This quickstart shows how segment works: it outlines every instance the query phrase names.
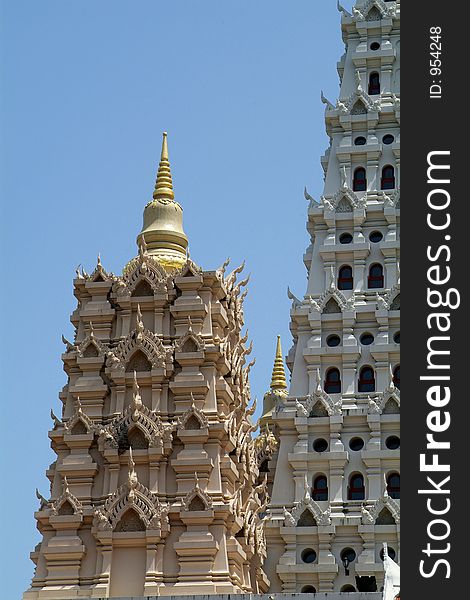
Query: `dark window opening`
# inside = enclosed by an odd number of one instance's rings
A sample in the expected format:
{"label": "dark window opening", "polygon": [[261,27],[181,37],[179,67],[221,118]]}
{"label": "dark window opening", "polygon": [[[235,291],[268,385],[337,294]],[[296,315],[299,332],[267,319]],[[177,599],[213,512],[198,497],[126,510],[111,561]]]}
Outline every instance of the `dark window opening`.
{"label": "dark window opening", "polygon": [[348,265],[344,265],[346,266],[341,267],[339,271],[338,282],[338,289],[343,290],[353,290],[353,275],[352,268]]}
{"label": "dark window opening", "polygon": [[341,380],[339,370],[336,368],[332,368],[327,371],[326,375],[324,388],[325,392],[330,393],[328,394],[335,393],[341,393]]}
{"label": "dark window opening", "polygon": [[353,179],[353,191],[366,191],[367,185],[366,171],[363,167],[359,167],[355,169]]}
{"label": "dark window opening", "polygon": [[375,392],[375,376],[374,371],[371,367],[367,366],[361,369],[359,377],[358,388],[358,392]]}

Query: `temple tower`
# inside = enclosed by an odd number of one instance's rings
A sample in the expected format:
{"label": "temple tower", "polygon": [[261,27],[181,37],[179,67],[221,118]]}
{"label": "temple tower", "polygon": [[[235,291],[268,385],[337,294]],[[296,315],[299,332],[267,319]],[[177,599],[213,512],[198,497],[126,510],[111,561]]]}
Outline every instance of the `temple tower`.
{"label": "temple tower", "polygon": [[53,426],[48,435],[57,458],[46,472],[51,487],[46,499],[37,491],[40,506],[35,516],[42,539],[30,556],[37,566],[31,587],[24,595],[25,599],[109,598],[116,597],[251,592],[264,593],[270,584],[261,566],[266,555],[263,515],[268,501],[266,476],[259,473],[259,463],[270,456],[265,447],[266,434],[252,440],[254,406],[250,406],[249,373],[247,335],[242,335],[244,289],[249,279],[236,280],[243,266],[226,275],[227,262],[216,271],[204,271],[188,257],[181,207],[175,200],[165,133],[153,199],[145,206],[143,227],[137,239],[139,251],[118,276],[106,271],[100,259],[91,275],[78,270],[73,289],[78,303],[70,319],[76,329],[73,343],[62,338],[66,347],[62,358],[68,379],[59,396],[62,403],[60,418],[51,411]]}
{"label": "temple tower", "polygon": [[291,327],[294,343],[286,359],[292,374],[288,399],[278,398],[266,418],[280,444],[279,450],[268,464],[269,471],[276,466],[267,534],[269,551],[266,569],[271,582],[270,591],[298,592],[373,591],[383,582],[382,546],[387,541],[391,557],[399,561],[400,503],[399,448],[400,378],[399,355],[400,333],[399,212],[400,149],[399,142],[400,102],[399,93],[400,1],[359,0],[350,13],[339,5],[345,53],[337,65],[340,79],[339,100],[334,104],[324,97],[326,130],[331,144],[321,160],[325,175],[323,194],[319,202],[304,191],[309,204],[307,227],[311,242],[303,258],[308,272],[307,289],[302,301],[292,294]]}

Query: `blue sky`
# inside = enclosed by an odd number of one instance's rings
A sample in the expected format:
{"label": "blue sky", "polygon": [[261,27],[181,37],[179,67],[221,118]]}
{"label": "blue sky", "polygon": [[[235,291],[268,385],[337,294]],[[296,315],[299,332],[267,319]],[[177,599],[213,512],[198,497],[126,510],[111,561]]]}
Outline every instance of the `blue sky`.
{"label": "blue sky", "polygon": [[169,147],[176,198],[184,206],[184,225],[193,259],[205,269],[215,269],[230,255],[234,267],[245,259],[252,278],[246,305],[246,320],[257,361],[251,376],[252,393],[261,402],[270,380],[277,333],[281,334],[285,355],[291,345],[287,284],[300,297],[305,291],[307,274],[301,258],[308,243],[303,185],[317,198],[322,192],[322,172],[319,160],[327,146],[320,89],[333,101],[339,92],[336,65],[343,51],[336,0],[199,0],[138,0],[2,0],[1,5],[1,83],[3,91],[0,108],[2,150],[0,167],[2,200],[2,366],[3,430],[2,477],[4,485],[3,556],[2,598],[15,600],[28,585],[34,569],[28,555],[40,538],[32,515],[38,505],[33,488],[48,496],[47,465],[54,460],[47,435],[50,407],[60,413],[59,390],[67,382],[61,366],[61,332],[71,339],[73,329],[68,318],[75,306],[71,283],[78,263],[92,271],[99,251],[105,268],[117,273],[136,252],[135,238],[141,227],[143,208],[152,195],[163,130],[169,131]]}

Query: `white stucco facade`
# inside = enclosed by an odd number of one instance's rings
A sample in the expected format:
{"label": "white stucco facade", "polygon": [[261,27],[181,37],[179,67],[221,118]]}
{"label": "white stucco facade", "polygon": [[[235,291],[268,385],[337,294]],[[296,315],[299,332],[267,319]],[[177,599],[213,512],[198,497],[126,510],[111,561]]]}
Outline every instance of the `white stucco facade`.
{"label": "white stucco facade", "polygon": [[345,53],[338,63],[340,90],[336,104],[321,96],[325,106],[325,125],[331,143],[321,161],[325,172],[323,196],[318,201],[305,194],[309,202],[307,226],[311,241],[303,257],[308,273],[305,296],[299,301],[292,293],[291,328],[294,342],[286,360],[292,374],[288,398],[280,398],[272,412],[270,426],[281,444],[269,467],[275,470],[267,532],[268,558],[265,567],[271,583],[270,591],[290,593],[366,590],[374,581],[355,577],[375,577],[378,590],[383,584],[382,544],[386,541],[393,557],[399,562],[400,550],[399,449],[400,389],[399,363],[400,323],[399,225],[400,221],[400,1],[359,0],[351,13],[339,6]]}

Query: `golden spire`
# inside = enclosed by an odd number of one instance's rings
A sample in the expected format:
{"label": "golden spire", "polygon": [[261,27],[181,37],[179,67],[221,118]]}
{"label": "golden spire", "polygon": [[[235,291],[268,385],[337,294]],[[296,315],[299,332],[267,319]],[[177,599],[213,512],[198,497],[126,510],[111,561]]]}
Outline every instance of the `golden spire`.
{"label": "golden spire", "polygon": [[271,389],[280,390],[287,390],[287,384],[285,374],[284,363],[282,354],[281,343],[281,339],[279,334],[277,338],[276,356],[275,358],[271,382]]}
{"label": "golden spire", "polygon": [[146,205],[144,212],[143,227],[137,238],[137,244],[141,250],[139,254],[148,254],[157,260],[166,270],[171,271],[182,268],[187,260],[187,252],[188,240],[184,232],[182,223],[183,215],[183,210],[179,203],[174,199],[174,194],[169,160],[168,156],[167,133],[163,132],[163,137],[160,161],[152,200]]}
{"label": "golden spire", "polygon": [[165,198],[174,199],[174,195],[170,165],[168,152],[167,137],[167,133],[163,132],[161,155],[153,197],[154,199],[161,198]]}

